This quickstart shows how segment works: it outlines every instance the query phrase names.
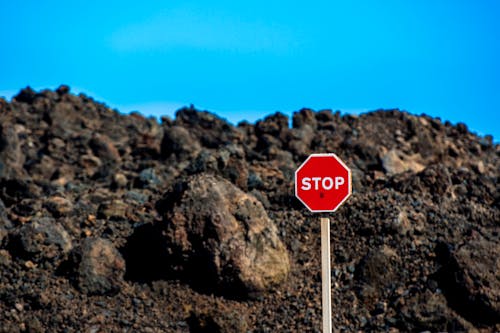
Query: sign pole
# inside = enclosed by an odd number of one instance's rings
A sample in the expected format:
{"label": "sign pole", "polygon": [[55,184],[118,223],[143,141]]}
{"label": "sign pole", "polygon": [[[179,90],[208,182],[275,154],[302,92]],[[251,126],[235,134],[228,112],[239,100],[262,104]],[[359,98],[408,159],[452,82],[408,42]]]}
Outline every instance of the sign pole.
{"label": "sign pole", "polygon": [[329,218],[321,218],[321,245],[322,279],[322,299],[323,321],[323,333],[332,333],[331,307],[331,278],[330,245],[330,222]]}
{"label": "sign pole", "polygon": [[[299,167],[295,172],[295,195],[311,212],[324,213],[328,212],[332,213],[336,211],[339,206],[343,204],[352,193],[352,188],[351,171],[342,160],[332,153],[324,154],[311,154]],[[323,333],[332,333],[331,278],[330,241],[330,218],[321,218],[321,256],[322,278],[322,303]]]}

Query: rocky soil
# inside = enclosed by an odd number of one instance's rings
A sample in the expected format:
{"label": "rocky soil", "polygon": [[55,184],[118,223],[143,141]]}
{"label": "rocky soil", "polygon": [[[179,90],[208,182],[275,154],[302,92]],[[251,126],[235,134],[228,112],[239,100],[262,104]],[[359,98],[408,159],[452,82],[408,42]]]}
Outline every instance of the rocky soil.
{"label": "rocky soil", "polygon": [[[333,326],[340,332],[368,331],[395,332],[500,332],[500,146],[489,136],[481,137],[469,132],[465,124],[454,125],[429,116],[416,116],[396,110],[375,111],[358,116],[342,115],[338,112],[301,109],[290,119],[279,112],[253,124],[244,122],[234,126],[213,114],[190,107],[179,110],[175,118],[149,119],[137,113],[122,115],[85,95],[72,95],[66,85],[54,90],[35,92],[27,87],[9,102],[0,98],[0,332],[321,332],[320,216],[331,217],[332,283]],[[354,194],[335,214],[327,215],[310,214],[294,196],[293,173],[309,153],[334,152],[352,169]]]}

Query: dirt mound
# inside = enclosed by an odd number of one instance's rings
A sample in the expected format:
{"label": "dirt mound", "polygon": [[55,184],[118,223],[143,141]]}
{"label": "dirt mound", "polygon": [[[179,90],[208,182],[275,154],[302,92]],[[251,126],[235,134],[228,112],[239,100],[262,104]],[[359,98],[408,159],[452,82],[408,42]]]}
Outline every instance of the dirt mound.
{"label": "dirt mound", "polygon": [[163,117],[161,123],[138,114],[123,115],[84,95],[73,95],[65,85],[54,91],[24,89],[10,102],[0,99],[0,332],[320,332],[321,322],[321,281],[319,215],[310,214],[293,195],[293,173],[310,153],[335,152],[352,169],[354,195],[331,217],[333,327],[343,331],[477,331],[492,332],[500,330],[500,181],[500,147],[489,138],[470,133],[464,124],[453,125],[427,116],[416,116],[396,110],[375,111],[358,116],[304,109],[294,113],[290,129],[288,116],[277,113],[253,124],[244,122],[234,126],[213,114],[190,107],[179,110],[174,119]]}

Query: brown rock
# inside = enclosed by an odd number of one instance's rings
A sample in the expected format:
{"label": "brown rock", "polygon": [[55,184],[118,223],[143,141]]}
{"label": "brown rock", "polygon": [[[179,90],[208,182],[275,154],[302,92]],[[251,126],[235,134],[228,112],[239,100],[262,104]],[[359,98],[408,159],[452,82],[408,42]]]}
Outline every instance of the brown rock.
{"label": "brown rock", "polygon": [[83,168],[86,174],[86,175],[90,176],[94,175],[102,164],[102,161],[97,157],[93,155],[89,154],[85,154],[80,157],[80,159],[79,163]]}
{"label": "brown rock", "polygon": [[77,265],[76,280],[79,289],[83,292],[89,294],[113,294],[119,291],[123,282],[123,278],[125,271],[125,262],[122,256],[109,240],[99,238],[86,238],[76,256]]}
{"label": "brown rock", "polygon": [[245,160],[245,155],[242,147],[235,145],[229,145],[214,152],[204,149],[201,151],[191,164],[187,168],[188,173],[191,174],[206,172],[218,174],[229,180],[241,189],[247,190],[249,172],[248,169],[248,165]]}
{"label": "brown rock", "polygon": [[369,308],[374,306],[378,298],[393,288],[393,284],[398,276],[398,266],[400,263],[400,258],[393,249],[385,245],[377,249],[370,251],[360,262],[356,268],[356,278],[360,284],[359,294]]}
{"label": "brown rock", "polygon": [[115,187],[122,188],[126,186],[128,182],[128,180],[126,176],[122,173],[116,173],[113,177],[113,184]]}
{"label": "brown rock", "polygon": [[176,114],[175,125],[188,129],[190,134],[204,147],[209,148],[218,148],[241,140],[242,133],[236,128],[235,128],[225,120],[212,113],[204,111],[199,111],[192,107],[180,109]]}
{"label": "brown rock", "polygon": [[426,167],[419,162],[420,158],[419,154],[409,156],[399,151],[393,149],[388,152],[382,157],[382,165],[385,171],[390,175],[404,172],[409,171],[416,173],[421,171]]}
{"label": "brown rock", "polygon": [[92,138],[89,143],[90,148],[92,149],[93,153],[103,161],[113,162],[117,162],[121,160],[120,154],[113,142],[109,137],[103,134],[94,134]]}
{"label": "brown rock", "polygon": [[190,332],[207,333],[243,333],[247,332],[248,328],[246,320],[246,316],[244,313],[240,313],[226,306],[216,303],[211,308],[197,309],[191,312],[188,322],[190,328]]}
{"label": "brown rock", "polygon": [[401,330],[408,332],[421,332],[425,331],[434,332],[447,332],[451,331],[460,332],[469,332],[474,333],[478,332],[471,324],[459,316],[447,306],[447,300],[442,294],[432,293],[427,290],[412,296],[406,300],[405,305],[398,311],[398,315],[401,319],[402,325]]}
{"label": "brown rock", "polygon": [[112,200],[112,201],[104,203],[99,206],[98,211],[97,217],[105,219],[124,219],[126,216],[128,205],[121,200]]}
{"label": "brown rock", "polygon": [[500,323],[500,258],[498,254],[500,253],[500,244],[496,241],[489,240],[481,236],[477,235],[476,237],[458,248],[458,249],[445,254],[448,259],[444,264],[439,274],[441,286],[445,292],[449,303],[467,319],[477,325],[491,325]]}
{"label": "brown rock", "polygon": [[41,261],[47,259],[51,259],[59,257],[69,252],[72,248],[72,241],[66,230],[57,222],[50,218],[41,218],[35,220],[32,222],[21,227],[16,238],[20,246],[22,253],[18,253],[35,261]]}
{"label": "brown rock", "polygon": [[71,201],[67,199],[60,196],[53,196],[48,199],[45,203],[45,207],[56,217],[65,216],[70,214],[73,210],[73,205]]}
{"label": "brown rock", "polygon": [[24,156],[22,153],[17,133],[11,125],[7,124],[5,125],[0,123],[0,178],[4,177],[5,178],[17,177],[23,174],[23,168]]}
{"label": "brown rock", "polygon": [[173,126],[173,127],[166,129],[161,144],[161,153],[162,157],[167,158],[173,154],[177,156],[178,158],[183,159],[194,156],[198,153],[201,147],[197,139],[187,130],[183,127],[177,126]]}
{"label": "brown rock", "polygon": [[160,204],[165,206],[165,234],[173,252],[182,261],[183,268],[195,270],[198,276],[203,276],[205,287],[218,289],[230,294],[250,295],[266,291],[283,282],[288,274],[290,267],[287,251],[277,235],[277,229],[267,215],[261,203],[253,196],[246,194],[226,180],[210,175],[202,174],[190,178],[185,182],[178,183],[172,191],[168,193]]}

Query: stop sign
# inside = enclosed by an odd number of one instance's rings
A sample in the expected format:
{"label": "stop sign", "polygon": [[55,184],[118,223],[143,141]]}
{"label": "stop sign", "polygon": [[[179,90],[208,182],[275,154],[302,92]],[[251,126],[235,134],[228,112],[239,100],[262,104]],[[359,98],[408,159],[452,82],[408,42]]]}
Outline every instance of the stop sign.
{"label": "stop sign", "polygon": [[312,154],[306,160],[295,172],[295,195],[311,212],[333,212],[351,195],[351,173],[349,168],[334,154]]}

